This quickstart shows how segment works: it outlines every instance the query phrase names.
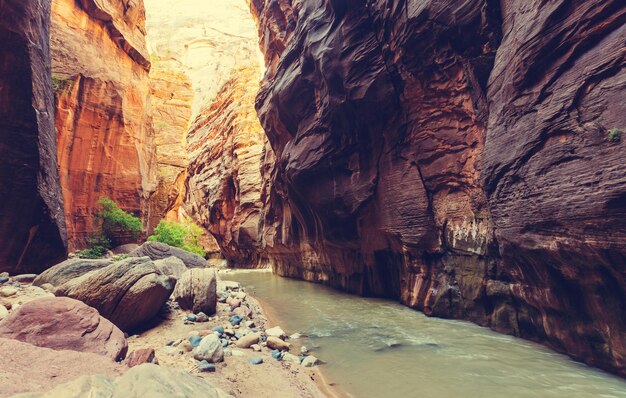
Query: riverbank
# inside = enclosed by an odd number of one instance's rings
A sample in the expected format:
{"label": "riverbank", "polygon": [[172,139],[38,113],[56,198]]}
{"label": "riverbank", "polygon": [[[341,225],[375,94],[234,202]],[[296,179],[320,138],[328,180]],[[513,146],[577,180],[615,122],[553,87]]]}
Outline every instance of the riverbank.
{"label": "riverbank", "polygon": [[[223,296],[226,291],[239,301],[241,311],[249,312],[244,325],[231,325],[231,306],[224,302],[217,302],[217,312],[202,322],[189,322],[190,312],[181,310],[173,300],[169,300],[150,328],[127,338],[129,356],[134,352],[148,352],[153,350],[159,366],[183,370],[208,382],[234,397],[257,397],[262,398],[285,397],[312,398],[337,397],[325,384],[317,366],[309,368],[286,360],[279,361],[272,357],[272,350],[261,340],[251,348],[237,347],[234,334],[249,328],[263,336],[268,327],[276,327],[257,300],[248,294],[235,283],[218,281],[218,293]],[[9,397],[16,393],[44,391],[83,375],[119,375],[127,371],[128,356],[125,363],[110,362],[110,366],[103,366],[109,362],[95,354],[99,362],[92,359],[94,366],[87,366],[76,363],[65,364],[62,368],[55,365],[66,363],[64,359],[68,353],[23,344],[19,347],[26,351],[30,346],[32,353],[27,363],[14,356],[6,356],[0,369],[0,390],[0,398]],[[53,293],[32,285],[32,278],[19,282],[13,280],[2,285],[2,295],[0,302],[6,311],[1,311],[0,317],[4,317],[26,303],[45,297],[54,297]],[[220,328],[226,329],[221,336],[223,341],[229,340],[228,346],[223,348],[224,360],[202,370],[192,351],[190,341],[195,336],[205,336]],[[299,354],[301,345],[297,340],[286,337],[286,343],[291,345],[290,352]],[[46,364],[34,359],[44,353]],[[30,355],[21,354],[25,359]],[[81,358],[73,362],[81,362]],[[6,349],[14,350],[12,346]]]}
{"label": "riverbank", "polygon": [[[218,302],[216,314],[210,317],[207,322],[194,322],[184,321],[189,311],[183,311],[170,301],[167,311],[162,313],[158,325],[141,333],[128,337],[129,351],[153,348],[160,365],[179,368],[208,381],[215,386],[236,397],[258,397],[262,398],[285,397],[318,398],[335,396],[325,386],[318,367],[308,368],[285,361],[279,361],[273,358],[270,349],[259,344],[260,352],[250,348],[238,348],[233,342],[225,350],[224,362],[215,363],[215,372],[202,372],[185,342],[193,335],[203,336],[212,332],[213,328],[223,327],[228,331],[229,327],[234,332],[240,329],[231,326],[229,321],[231,312],[230,304]],[[242,304],[251,309],[251,317],[255,330],[264,333],[267,328],[276,326],[258,301],[242,289],[237,290],[246,294]],[[291,340],[292,347],[290,351],[299,353],[300,346],[295,340]],[[263,363],[256,365],[250,364],[251,358],[262,358]],[[219,272],[220,277],[226,280],[229,273]],[[218,284],[218,292],[225,283],[221,280]]]}

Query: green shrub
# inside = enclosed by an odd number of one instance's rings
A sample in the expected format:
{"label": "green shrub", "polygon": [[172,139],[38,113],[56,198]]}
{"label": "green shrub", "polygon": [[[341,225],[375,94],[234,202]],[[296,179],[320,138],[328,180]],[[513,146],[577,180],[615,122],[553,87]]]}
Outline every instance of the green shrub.
{"label": "green shrub", "polygon": [[621,141],[622,130],[621,132],[621,130],[617,128],[614,128],[608,131],[607,139],[611,142],[617,142]]}
{"label": "green shrub", "polygon": [[120,209],[116,203],[111,199],[107,197],[103,197],[98,202],[102,209],[96,214],[96,219],[101,221],[102,234],[111,241],[115,241],[116,236],[127,233],[132,235],[133,239],[137,239],[142,230],[142,220]]}
{"label": "green shrub", "polygon": [[72,79],[68,78],[64,78],[60,76],[52,74],[52,86],[55,93],[65,93],[69,88]]}
{"label": "green shrub", "polygon": [[153,234],[147,239],[150,241],[155,241],[167,244],[171,246],[177,247],[204,257],[206,254],[199,242],[199,239],[203,232],[202,228],[193,223],[190,219],[186,219],[183,223],[170,222],[166,221],[161,221],[155,229]]}
{"label": "green shrub", "polygon": [[109,249],[112,247],[110,240],[104,236],[100,235],[96,235],[88,240],[89,247],[83,250],[76,252],[76,254],[79,258],[90,259],[95,259],[104,257]]}

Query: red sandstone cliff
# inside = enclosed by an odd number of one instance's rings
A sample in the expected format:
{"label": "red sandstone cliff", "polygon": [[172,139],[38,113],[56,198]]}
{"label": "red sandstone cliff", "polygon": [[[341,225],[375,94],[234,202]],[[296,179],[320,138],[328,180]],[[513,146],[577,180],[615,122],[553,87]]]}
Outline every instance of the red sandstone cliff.
{"label": "red sandstone cliff", "polygon": [[483,0],[448,1],[316,0],[251,0],[251,8],[258,21],[260,42],[268,67],[255,107],[277,159],[264,168],[265,181],[259,246],[279,274],[321,282],[361,294],[394,297],[426,314],[467,319],[500,331],[539,341],[586,362],[626,376],[626,276],[626,170],[622,166],[626,143],[607,139],[608,129],[626,127],[623,105],[625,73],[626,5],[618,0],[557,1],[547,4],[524,1],[498,2]]}
{"label": "red sandstone cliff", "polygon": [[156,185],[156,157],[151,118],[149,70],[150,64],[145,45],[144,10],[142,1],[130,3],[120,0],[52,0],[51,46],[53,79],[57,87],[56,100],[56,125],[58,144],[58,155],[69,239],[71,249],[81,248],[95,229],[93,215],[100,197],[109,196],[123,208],[147,219],[149,210],[148,200]]}
{"label": "red sandstone cliff", "polygon": [[191,115],[191,107],[193,96],[190,79],[180,71],[181,67],[177,62],[161,60],[153,64],[150,73],[153,114],[153,120],[157,158],[158,186],[150,201],[151,205],[149,227],[154,228],[162,218],[171,221],[177,221],[181,218],[179,213],[185,196],[185,189],[186,171],[188,163],[185,140],[186,133]]}
{"label": "red sandstone cliff", "polygon": [[215,238],[226,258],[234,265],[245,267],[259,264],[259,223],[261,216],[262,162],[266,154],[266,139],[255,112],[254,105],[255,96],[259,89],[259,66],[252,65],[233,70],[231,77],[218,93],[213,103],[201,110],[189,130],[187,137],[187,148],[190,158],[187,183],[188,188],[185,204],[187,208]]}
{"label": "red sandstone cliff", "polygon": [[45,0],[0,0],[0,196],[0,271],[21,272],[38,272],[62,258],[67,252],[66,234],[56,155],[56,143],[54,133],[54,106],[50,72],[49,30],[50,2]]}

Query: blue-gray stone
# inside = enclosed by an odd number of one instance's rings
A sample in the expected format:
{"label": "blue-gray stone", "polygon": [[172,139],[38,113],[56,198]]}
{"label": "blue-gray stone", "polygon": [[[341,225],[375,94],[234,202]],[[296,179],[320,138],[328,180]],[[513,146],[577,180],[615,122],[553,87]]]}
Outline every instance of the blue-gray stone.
{"label": "blue-gray stone", "polygon": [[272,357],[277,360],[281,360],[282,358],[282,352],[279,350],[273,350],[271,353]]}
{"label": "blue-gray stone", "polygon": [[0,283],[5,283],[9,281],[9,278],[7,277],[0,277]]}
{"label": "blue-gray stone", "polygon": [[224,339],[222,339],[221,342],[222,343],[222,347],[228,347],[229,343],[228,340]]}
{"label": "blue-gray stone", "polygon": [[218,300],[218,302],[222,303],[226,303],[227,297],[220,297]]}
{"label": "blue-gray stone", "polygon": [[252,357],[249,359],[249,363],[253,365],[258,365],[263,363],[263,359],[259,357]]}
{"label": "blue-gray stone", "polygon": [[216,370],[216,366],[212,364],[205,360],[202,360],[202,361],[198,363],[198,368],[200,372],[215,372]]}
{"label": "blue-gray stone", "polygon": [[224,334],[225,330],[224,327],[220,326],[216,326],[212,328],[213,331],[218,333],[220,336]]}
{"label": "blue-gray stone", "polygon": [[233,315],[230,319],[230,322],[232,326],[234,326],[238,325],[242,322],[243,318],[241,315],[235,314],[237,315]]}
{"label": "blue-gray stone", "polygon": [[197,318],[198,317],[194,314],[190,314],[185,316],[185,320],[188,321],[192,322],[196,322]]}
{"label": "blue-gray stone", "polygon": [[202,339],[200,336],[196,335],[193,335],[188,338],[188,339],[191,344],[192,348],[196,348],[200,343]]}

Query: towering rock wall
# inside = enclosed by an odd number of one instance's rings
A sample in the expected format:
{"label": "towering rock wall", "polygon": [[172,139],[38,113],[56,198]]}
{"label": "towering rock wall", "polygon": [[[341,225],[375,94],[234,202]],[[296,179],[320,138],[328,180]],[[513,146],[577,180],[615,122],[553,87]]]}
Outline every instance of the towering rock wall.
{"label": "towering rock wall", "polygon": [[626,297],[626,172],[619,162],[626,152],[624,141],[608,140],[608,130],[626,127],[622,101],[625,94],[626,5],[618,1],[514,1],[310,0],[251,0],[251,9],[257,19],[260,41],[268,69],[255,103],[276,159],[265,158],[262,218],[259,245],[278,274],[320,282],[361,294],[393,297],[430,315],[468,319],[500,331],[543,342],[576,358],[626,376],[626,315],[622,305]]}
{"label": "towering rock wall", "polygon": [[149,227],[154,228],[162,218],[168,221],[179,221],[181,209],[185,195],[185,184],[188,158],[185,146],[185,137],[191,115],[191,107],[193,96],[190,79],[181,70],[182,66],[174,61],[166,62],[158,61],[153,63],[150,73],[153,115],[153,122],[157,155],[158,188],[151,198],[151,205]]}
{"label": "towering rock wall", "polygon": [[59,165],[65,206],[70,248],[82,248],[96,227],[93,216],[100,196],[109,196],[123,208],[147,220],[149,211],[148,199],[156,187],[156,156],[151,119],[149,70],[150,64],[145,43],[144,12],[143,3],[118,0],[97,1],[93,0],[53,0],[52,6],[51,48],[53,80],[56,86],[56,123]]}
{"label": "towering rock wall", "polygon": [[56,155],[56,143],[54,133],[54,106],[50,70],[49,31],[50,3],[45,0],[35,0],[26,2],[19,0],[0,0],[0,238],[0,271],[21,272],[38,272],[63,257],[67,251],[65,224]]}
{"label": "towering rock wall", "polygon": [[190,211],[215,238],[222,252],[232,265],[246,267],[258,265],[260,260],[258,247],[262,201],[261,197],[262,181],[261,166],[266,155],[266,139],[257,117],[254,107],[255,96],[259,89],[259,67],[257,63],[235,69],[212,103],[200,112],[192,124],[187,137],[187,147],[190,158],[187,183],[188,190],[185,202]]}

